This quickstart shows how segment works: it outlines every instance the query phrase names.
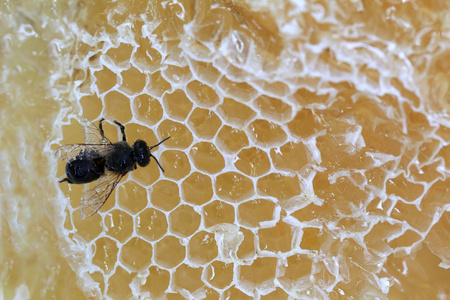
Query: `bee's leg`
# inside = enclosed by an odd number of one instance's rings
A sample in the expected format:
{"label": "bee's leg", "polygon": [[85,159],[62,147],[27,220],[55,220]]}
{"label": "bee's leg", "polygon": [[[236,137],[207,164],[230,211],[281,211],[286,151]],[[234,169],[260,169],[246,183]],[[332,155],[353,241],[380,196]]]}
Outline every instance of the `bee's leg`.
{"label": "bee's leg", "polygon": [[124,126],[120,123],[116,121],[114,121],[119,127],[122,134],[122,137],[123,141],[126,141],[125,129]]}
{"label": "bee's leg", "polygon": [[101,135],[103,139],[105,138],[103,129],[102,122],[106,119],[102,118],[99,122],[99,128]]}
{"label": "bee's leg", "polygon": [[66,182],[68,182],[70,184],[74,183],[67,177],[63,178],[65,179],[59,180],[59,183]]}

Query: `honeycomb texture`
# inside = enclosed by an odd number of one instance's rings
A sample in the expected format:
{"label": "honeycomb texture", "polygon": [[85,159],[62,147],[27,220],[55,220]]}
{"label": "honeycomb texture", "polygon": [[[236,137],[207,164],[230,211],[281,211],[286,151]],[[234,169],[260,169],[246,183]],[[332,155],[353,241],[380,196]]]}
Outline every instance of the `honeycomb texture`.
{"label": "honeycomb texture", "polygon": [[[407,52],[389,50],[390,44],[399,40],[395,29],[402,24],[384,24],[379,33],[368,24],[358,32],[333,26],[334,18],[345,24],[354,12],[361,23],[369,9],[359,13],[356,2],[347,2],[346,14],[312,1],[304,6],[276,0],[266,8],[251,2],[181,1],[161,2],[122,1],[91,5],[88,1],[83,4],[86,21],[80,25],[80,39],[74,50],[76,75],[74,94],[84,116],[96,122],[104,116],[106,136],[115,142],[118,134],[111,120],[124,123],[129,142],[141,138],[152,144],[170,136],[154,153],[166,171],[162,174],[155,163],[132,172],[124,179],[102,209],[90,219],[80,220],[78,210],[82,187],[60,187],[70,200],[65,222],[65,231],[75,245],[89,250],[78,271],[90,295],[115,299],[143,298],[190,299],[306,299],[377,298],[386,299],[389,291],[394,297],[409,287],[420,273],[411,257],[425,245],[440,259],[442,267],[450,268],[450,254],[441,245],[448,244],[450,171],[449,120],[443,112],[448,108],[448,52],[429,39],[414,42],[425,53],[439,51],[440,55],[416,57]],[[63,144],[83,141],[73,118],[63,129]],[[431,83],[422,75],[432,71],[441,68],[442,80]],[[418,297],[450,292],[424,287]],[[368,44],[365,48],[351,39],[356,34]],[[365,3],[375,11],[383,10],[378,2]],[[400,274],[407,264],[412,269],[410,277]],[[335,36],[341,34],[342,42],[335,44]]]}

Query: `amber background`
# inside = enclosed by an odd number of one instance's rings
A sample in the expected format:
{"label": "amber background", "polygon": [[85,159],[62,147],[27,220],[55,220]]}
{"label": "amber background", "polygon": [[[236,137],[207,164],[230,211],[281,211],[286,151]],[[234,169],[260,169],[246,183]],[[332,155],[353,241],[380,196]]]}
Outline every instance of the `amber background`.
{"label": "amber background", "polygon": [[[285,0],[263,5],[250,1],[217,1],[188,1],[163,5],[159,1],[80,2],[10,1],[0,8],[1,118],[0,177],[1,207],[0,291],[6,300],[17,296],[34,299],[127,298],[133,296],[128,284],[138,285],[143,296],[177,299],[192,297],[247,299],[252,292],[261,299],[312,298],[346,299],[351,298],[427,299],[448,298],[450,273],[438,264],[449,267],[449,169],[450,29],[446,19],[450,10],[445,1],[308,2],[302,7]],[[63,165],[56,162],[51,152],[57,145],[83,141],[76,114],[92,120],[107,117],[106,133],[113,141],[117,134],[111,119],[125,123],[129,140],[143,138],[151,144],[171,134],[172,140],[155,152],[167,171],[162,175],[154,164],[130,174],[101,211],[88,220],[80,220],[78,210],[82,187],[57,186],[56,178],[62,175]],[[225,245],[218,242],[221,236],[230,237],[231,255],[223,252]],[[381,291],[375,281],[381,277],[390,286],[388,293]],[[144,24],[156,24],[148,38],[142,28]],[[333,286],[338,273],[342,281]],[[367,153],[386,154],[385,158]]]}

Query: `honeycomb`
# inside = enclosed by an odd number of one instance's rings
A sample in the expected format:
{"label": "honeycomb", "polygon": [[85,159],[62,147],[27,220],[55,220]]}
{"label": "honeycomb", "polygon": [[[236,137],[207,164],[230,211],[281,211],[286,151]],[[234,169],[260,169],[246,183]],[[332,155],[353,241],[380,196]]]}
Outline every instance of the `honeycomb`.
{"label": "honeycomb", "polygon": [[[78,0],[62,22],[67,33],[65,43],[74,42],[64,61],[68,74],[44,73],[52,78],[52,95],[68,97],[51,108],[58,113],[53,130],[39,136],[46,141],[49,155],[59,145],[84,142],[78,115],[97,123],[103,117],[105,134],[114,143],[122,138],[113,121],[124,124],[129,143],[142,138],[151,146],[170,136],[168,141],[151,151],[163,166],[165,173],[153,162],[126,175],[100,210],[90,218],[80,219],[80,202],[84,186],[58,184],[55,199],[42,192],[53,205],[46,213],[51,220],[52,244],[64,261],[63,267],[74,271],[78,287],[88,299],[441,299],[449,298],[450,158],[450,49],[447,18],[450,8],[447,3],[435,1],[268,1],[241,0],[113,1],[97,2]],[[52,187],[57,185],[55,179],[64,176],[64,163],[50,157]],[[15,216],[1,222],[12,228],[5,239],[14,233]],[[7,278],[13,278],[12,263],[6,266]],[[22,285],[14,294],[27,298]],[[71,295],[71,287],[57,295]],[[0,45],[9,45],[5,37]]]}

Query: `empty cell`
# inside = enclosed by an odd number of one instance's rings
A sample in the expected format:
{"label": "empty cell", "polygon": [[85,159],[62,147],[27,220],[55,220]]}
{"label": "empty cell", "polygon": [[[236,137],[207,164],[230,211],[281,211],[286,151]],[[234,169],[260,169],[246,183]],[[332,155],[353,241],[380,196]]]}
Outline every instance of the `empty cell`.
{"label": "empty cell", "polygon": [[254,105],[259,111],[262,116],[270,120],[281,122],[285,122],[292,118],[292,107],[284,101],[280,99],[271,97],[269,96],[263,95],[255,99]]}
{"label": "empty cell", "polygon": [[163,237],[167,233],[168,225],[167,220],[165,214],[158,210],[153,208],[148,208],[140,213],[136,218],[136,231],[139,236],[149,241],[155,241]]}
{"label": "empty cell", "polygon": [[89,95],[82,97],[79,101],[83,111],[82,110],[82,115],[89,120],[95,120],[100,114],[103,108],[103,103],[100,98],[97,97],[97,95]]}
{"label": "empty cell", "polygon": [[291,250],[292,242],[292,231],[290,226],[281,221],[273,227],[260,229],[258,230],[259,242],[260,249],[275,252],[287,252]]}
{"label": "empty cell", "polygon": [[204,142],[199,142],[192,147],[190,152],[190,156],[196,168],[200,170],[210,174],[214,174],[220,172],[225,166],[225,161],[222,155],[212,143]]}
{"label": "empty cell", "polygon": [[183,181],[181,186],[183,195],[183,199],[187,202],[196,205],[201,205],[207,202],[212,199],[213,193],[212,182],[211,178],[207,175],[197,172],[193,172]]}
{"label": "empty cell", "polygon": [[194,268],[189,266],[185,264],[181,264],[183,265],[178,266],[176,270],[173,275],[173,283],[174,285],[173,290],[186,290],[193,294],[198,290],[204,286],[201,277],[204,268],[198,267],[200,268]]}
{"label": "empty cell", "polygon": [[183,124],[170,120],[165,120],[161,122],[158,128],[158,134],[162,139],[170,136],[170,139],[165,142],[166,147],[182,149],[186,149],[192,144],[193,138],[192,134],[187,126]]}
{"label": "empty cell", "polygon": [[133,279],[136,275],[135,273],[130,273],[123,268],[119,266],[117,266],[116,270],[108,280],[108,286],[107,295],[113,299],[127,299],[132,298],[132,292],[130,286]]}
{"label": "empty cell", "polygon": [[102,269],[105,274],[110,274],[114,269],[114,267],[117,261],[117,257],[119,249],[117,246],[117,242],[107,237],[99,237],[95,242],[95,253],[92,259],[93,264],[97,266]]}
{"label": "empty cell", "polygon": [[192,113],[189,118],[188,123],[197,137],[205,139],[212,139],[216,134],[222,124],[220,119],[213,111],[206,109],[200,108],[196,108]]}
{"label": "empty cell", "polygon": [[279,200],[287,200],[295,196],[299,195],[301,191],[299,183],[297,176],[286,176],[279,173],[272,173],[258,179],[257,185],[257,189],[259,194],[264,195],[275,197]]}
{"label": "empty cell", "polygon": [[146,94],[141,94],[133,99],[132,108],[133,106],[133,114],[136,119],[144,123],[149,126],[153,125],[160,121],[163,115],[163,110],[160,101]]}
{"label": "empty cell", "polygon": [[120,242],[123,243],[131,237],[133,233],[133,218],[129,214],[122,210],[115,209],[105,215],[104,220],[104,225],[106,228],[106,235],[112,237],[116,239]]}
{"label": "empty cell", "polygon": [[128,44],[122,43],[116,48],[110,48],[106,53],[107,56],[113,61],[116,66],[123,69],[128,67],[130,64],[130,60],[133,49],[133,46]]}
{"label": "empty cell", "polygon": [[190,238],[188,246],[188,255],[190,262],[192,262],[201,265],[206,264],[210,262],[216,258],[218,254],[218,248],[215,241],[214,234],[204,231],[200,231]]}
{"label": "empty cell", "polygon": [[300,88],[292,95],[293,99],[297,102],[303,107],[308,105],[317,103],[318,104],[322,103],[326,103],[330,97],[329,94],[320,94],[320,95],[305,88]]}
{"label": "empty cell", "polygon": [[203,219],[205,227],[210,227],[214,226],[218,224],[228,223],[233,224],[235,220],[235,214],[233,206],[222,201],[216,200],[204,206],[202,210]]}
{"label": "empty cell", "polygon": [[401,198],[406,201],[411,202],[415,200],[421,196],[424,192],[424,185],[414,183],[406,179],[403,175],[399,175],[397,178],[389,179],[386,183],[386,194],[393,194]]}
{"label": "empty cell", "polygon": [[229,80],[226,76],[222,76],[218,83],[219,87],[222,89],[225,94],[231,97],[240,101],[247,101],[251,100],[256,97],[258,93],[253,87],[248,84],[244,82],[236,82]]}
{"label": "empty cell", "polygon": [[303,254],[295,254],[286,258],[286,262],[284,265],[284,271],[282,276],[277,278],[283,283],[290,287],[294,287],[298,281],[304,277],[309,277],[312,272],[312,263],[313,263],[312,259],[309,255]]}
{"label": "empty cell", "polygon": [[247,201],[240,204],[238,210],[238,217],[239,223],[246,226],[253,227],[259,227],[260,222],[269,221],[274,219],[274,213],[275,203],[269,200],[263,199],[256,199]]}
{"label": "empty cell", "polygon": [[147,278],[145,283],[141,287],[142,292],[149,292],[150,296],[152,299],[160,297],[164,295],[166,291],[169,286],[170,280],[170,274],[167,270],[161,269],[156,266],[151,266],[149,269],[149,274]]}
{"label": "empty cell", "polygon": [[254,140],[256,144],[262,147],[273,147],[278,146],[285,142],[287,138],[287,136],[283,129],[278,125],[274,123],[270,122],[266,120],[258,119],[249,124],[247,128],[247,133],[248,131],[250,137]]}
{"label": "empty cell", "polygon": [[289,142],[278,148],[272,148],[270,151],[270,155],[272,159],[274,165],[278,170],[287,171],[299,171],[308,164],[308,160],[309,152],[303,143]]}
{"label": "empty cell", "polygon": [[139,46],[133,56],[132,60],[135,65],[140,69],[144,71],[151,72],[158,70],[161,66],[161,61],[162,57],[160,53],[155,49],[151,47],[152,43],[146,38],[141,38]]}
{"label": "empty cell", "polygon": [[191,66],[191,71],[196,75],[194,76],[204,82],[207,82],[211,84],[216,82],[222,74],[215,68],[214,67],[212,63],[209,63],[195,60],[191,60],[190,62]]}
{"label": "empty cell", "polygon": [[235,203],[248,199],[254,194],[254,188],[252,180],[245,176],[239,173],[235,172],[227,172],[217,176],[215,186],[215,190],[218,197],[224,200],[229,201]]}
{"label": "empty cell", "polygon": [[159,158],[159,162],[163,167],[165,171],[164,174],[165,177],[176,180],[179,180],[186,176],[190,173],[191,169],[189,160],[187,156],[184,152],[177,150],[168,150],[163,152]]}
{"label": "empty cell", "polygon": [[176,207],[180,202],[180,198],[178,185],[174,182],[167,180],[160,180],[153,185],[152,184],[150,197],[152,205],[165,211],[170,211]]}
{"label": "empty cell", "polygon": [[215,261],[210,264],[204,269],[204,279],[214,287],[218,289],[223,289],[230,285],[233,281],[234,267],[234,263],[227,263],[220,261]]}
{"label": "empty cell", "polygon": [[216,141],[216,145],[218,145],[220,149],[227,153],[233,154],[237,152],[243,148],[249,145],[248,139],[245,132],[242,130],[228,126],[229,125],[224,125],[220,130],[217,136]]}
{"label": "empty cell", "polygon": [[[102,218],[98,213],[90,217],[85,219],[80,219],[80,215],[78,210],[77,213],[72,217],[74,228],[75,226],[76,234],[78,235],[86,241],[88,242],[94,240],[102,233],[103,229],[101,224]],[[76,198],[79,199],[81,198]]]}
{"label": "empty cell", "polygon": [[185,247],[180,243],[179,239],[173,236],[166,236],[155,244],[154,253],[154,259],[156,264],[161,267],[168,268],[173,268],[180,264],[185,258]]}
{"label": "empty cell", "polygon": [[192,77],[192,73],[188,67],[181,67],[173,65],[166,65],[166,69],[162,71],[166,79],[170,82],[175,85],[181,84],[184,85],[189,81],[190,81]]}
{"label": "empty cell", "polygon": [[108,91],[117,84],[117,75],[109,69],[103,65],[103,69],[99,71],[94,72],[95,82],[95,86],[97,87],[99,95],[100,95]]}
{"label": "empty cell", "polygon": [[256,259],[249,265],[243,265],[238,268],[238,277],[240,281],[244,281],[251,289],[256,289],[263,286],[266,288],[274,285],[274,281],[276,273],[277,262],[277,258],[273,257],[261,257]]}
{"label": "empty cell", "polygon": [[306,138],[310,136],[315,134],[325,128],[320,122],[320,117],[318,116],[309,109],[303,109],[298,112],[292,120],[287,124],[289,129],[290,133],[296,137],[301,138]]}
{"label": "empty cell", "polygon": [[229,98],[225,98],[222,103],[217,107],[217,111],[224,121],[235,126],[239,128],[243,128],[249,123],[256,117],[256,113],[248,106],[244,104]]}
{"label": "empty cell", "polygon": [[302,229],[303,231],[302,239],[300,244],[300,248],[306,250],[312,250],[319,251],[322,239],[322,230],[318,228],[306,227]]}
{"label": "empty cell", "polygon": [[159,71],[149,75],[149,83],[146,90],[147,90],[149,94],[153,96],[158,98],[162,96],[167,91],[171,90],[171,86],[169,82],[168,82],[162,77],[160,72]]}
{"label": "empty cell", "polygon": [[190,82],[187,86],[186,92],[189,98],[198,105],[205,108],[210,108],[214,106],[219,103],[220,99],[216,92],[208,85],[195,80]]}
{"label": "empty cell", "polygon": [[119,88],[122,92],[128,95],[134,95],[138,94],[144,90],[146,83],[146,75],[142,73],[137,69],[133,67],[131,67],[127,70],[125,70],[121,72],[122,82],[121,86]]}
{"label": "empty cell", "polygon": [[201,221],[201,217],[191,206],[187,205],[180,205],[174,210],[170,213],[169,218],[170,229],[171,233],[175,234],[181,237],[186,237],[190,236],[196,232],[199,227]]}
{"label": "empty cell", "polygon": [[153,249],[151,244],[142,239],[137,237],[132,237],[127,243],[122,246],[120,254],[120,262],[129,270],[134,272],[138,272],[148,268],[151,265]]}
{"label": "empty cell", "polygon": [[193,105],[191,101],[187,97],[184,91],[178,89],[171,93],[166,93],[163,97],[163,102],[166,113],[172,118],[180,121],[184,121],[189,114],[191,110]]}
{"label": "empty cell", "polygon": [[135,214],[141,211],[146,207],[148,203],[147,196],[147,190],[140,185],[133,181],[129,180],[117,188],[118,200],[119,206],[123,208],[129,212]]}
{"label": "empty cell", "polygon": [[266,152],[259,148],[253,147],[252,148],[242,149],[237,156],[234,164],[237,169],[249,176],[256,177],[263,175],[269,171],[271,166],[271,163],[268,156]]}
{"label": "empty cell", "polygon": [[130,103],[130,99],[122,93],[116,91],[112,91],[107,93],[104,97],[104,105],[105,103],[104,112],[105,118],[112,120],[116,120],[122,124],[126,123],[130,121],[132,117],[132,113]]}

